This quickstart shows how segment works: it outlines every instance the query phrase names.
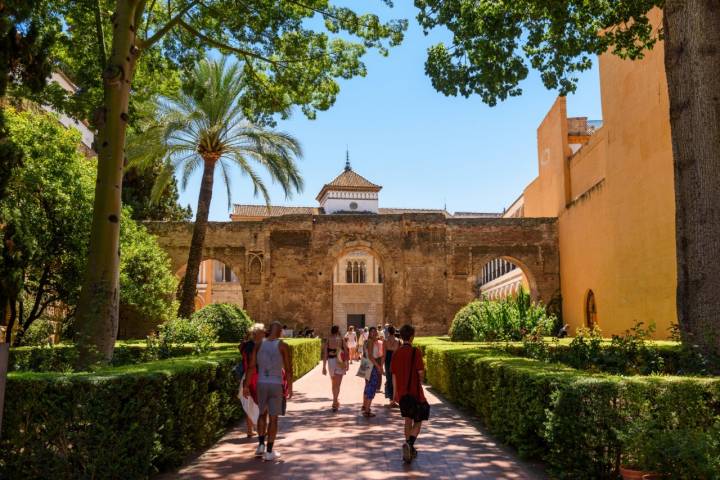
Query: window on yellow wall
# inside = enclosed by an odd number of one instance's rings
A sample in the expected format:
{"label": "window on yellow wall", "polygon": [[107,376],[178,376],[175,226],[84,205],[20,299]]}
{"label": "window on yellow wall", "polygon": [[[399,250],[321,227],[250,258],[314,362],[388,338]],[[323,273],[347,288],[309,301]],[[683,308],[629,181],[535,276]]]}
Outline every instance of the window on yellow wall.
{"label": "window on yellow wall", "polygon": [[596,301],[594,293],[592,290],[589,290],[586,297],[585,308],[585,319],[587,328],[592,328],[597,325],[597,314]]}

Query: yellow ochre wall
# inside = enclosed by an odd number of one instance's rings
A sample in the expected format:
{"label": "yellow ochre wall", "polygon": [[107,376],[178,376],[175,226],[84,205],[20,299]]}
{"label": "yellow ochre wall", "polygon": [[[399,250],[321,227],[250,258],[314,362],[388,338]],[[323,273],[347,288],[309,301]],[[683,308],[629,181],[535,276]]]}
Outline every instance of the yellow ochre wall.
{"label": "yellow ochre wall", "polygon": [[[673,171],[667,90],[663,61],[663,49],[661,43],[641,61],[625,61],[611,55],[603,55],[600,60],[603,125],[574,156],[569,156],[565,98],[558,99],[538,129],[539,177],[524,190],[525,216],[558,216],[563,314],[572,331],[585,324],[585,300],[589,288],[595,293],[598,325],[605,335],[621,333],[639,321],[656,324],[655,338],[666,338],[671,324],[676,322],[675,295],[676,281]],[[562,200],[567,195],[567,206]]]}

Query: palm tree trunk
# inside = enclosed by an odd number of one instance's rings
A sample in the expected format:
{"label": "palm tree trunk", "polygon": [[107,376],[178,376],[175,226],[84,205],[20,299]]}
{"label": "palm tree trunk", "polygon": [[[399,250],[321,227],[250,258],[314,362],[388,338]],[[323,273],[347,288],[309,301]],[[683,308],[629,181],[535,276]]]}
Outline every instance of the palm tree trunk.
{"label": "palm tree trunk", "polygon": [[95,123],[98,129],[95,146],[98,153],[98,167],[88,259],[85,276],[77,310],[79,365],[84,366],[101,359],[108,360],[112,358],[118,327],[119,279],[119,265],[120,261],[119,242],[122,182],[125,159],[124,147],[128,120],[128,107],[131,84],[139,51],[136,45],[135,20],[141,16],[144,0],[117,0],[113,23],[113,38],[111,54],[104,72],[104,96],[103,105],[96,113]]}
{"label": "palm tree trunk", "polygon": [[[712,361],[720,358],[720,261],[720,182],[717,177],[720,169],[720,4],[717,0],[666,0],[664,14],[665,60],[670,106],[670,117],[675,177],[677,270],[677,314],[683,340],[686,344],[695,345]],[[720,364],[715,363],[715,370],[720,369]]]}
{"label": "palm tree trunk", "polygon": [[204,168],[198,200],[197,211],[189,253],[178,314],[181,318],[189,318],[195,310],[196,287],[200,265],[203,259],[203,250],[208,221],[214,178],[214,173],[216,158],[204,157]]}

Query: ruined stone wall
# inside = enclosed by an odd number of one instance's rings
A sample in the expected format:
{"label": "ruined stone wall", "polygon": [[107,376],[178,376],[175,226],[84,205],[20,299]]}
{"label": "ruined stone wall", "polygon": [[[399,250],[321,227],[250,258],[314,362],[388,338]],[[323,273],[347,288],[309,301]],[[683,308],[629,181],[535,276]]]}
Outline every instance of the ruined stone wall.
{"label": "ruined stone wall", "polygon": [[[348,251],[359,248],[371,250],[381,260],[383,271],[381,322],[399,325],[409,322],[416,326],[420,335],[445,334],[456,311],[476,296],[476,279],[486,261],[499,256],[508,257],[522,268],[528,277],[532,295],[547,303],[559,295],[559,263],[556,220],[539,218],[454,219],[432,213],[389,215],[298,215],[275,217],[256,222],[211,222],[207,231],[204,258],[214,258],[230,266],[241,281],[245,308],[255,320],[263,322],[277,320],[292,327],[299,325],[308,326],[322,332],[329,329],[333,321],[333,269],[337,260]],[[151,222],[146,225],[170,255],[175,271],[180,271],[186,262],[193,224],[181,223]],[[251,262],[255,262],[255,274],[248,275]]]}

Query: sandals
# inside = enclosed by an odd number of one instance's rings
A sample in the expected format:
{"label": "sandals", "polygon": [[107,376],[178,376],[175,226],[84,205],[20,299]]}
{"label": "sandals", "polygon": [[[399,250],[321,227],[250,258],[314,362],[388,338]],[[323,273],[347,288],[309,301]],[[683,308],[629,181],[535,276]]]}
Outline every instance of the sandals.
{"label": "sandals", "polygon": [[365,418],[369,418],[376,417],[376,414],[374,413],[370,410],[365,410],[363,411],[363,415]]}
{"label": "sandals", "polygon": [[332,410],[334,413],[338,412],[339,408],[339,402],[337,403],[333,403],[332,406]]}

